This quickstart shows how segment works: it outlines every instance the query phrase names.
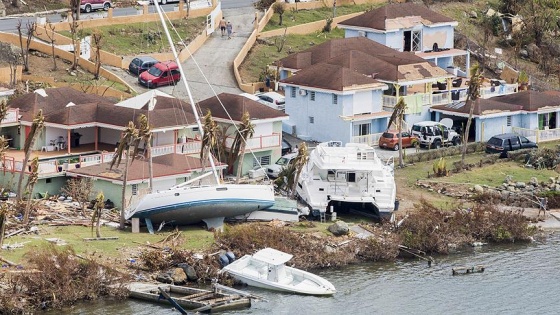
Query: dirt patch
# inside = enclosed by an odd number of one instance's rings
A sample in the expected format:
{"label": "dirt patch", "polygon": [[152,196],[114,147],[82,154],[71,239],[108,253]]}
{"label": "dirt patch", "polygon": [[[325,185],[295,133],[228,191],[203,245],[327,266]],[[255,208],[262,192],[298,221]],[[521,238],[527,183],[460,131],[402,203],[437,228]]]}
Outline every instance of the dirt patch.
{"label": "dirt patch", "polygon": [[67,8],[69,8],[69,0],[29,0],[25,1],[26,5],[20,1],[18,6],[12,6],[12,0],[2,0],[3,3],[6,9],[6,14],[9,15],[20,14],[25,13],[46,11]]}

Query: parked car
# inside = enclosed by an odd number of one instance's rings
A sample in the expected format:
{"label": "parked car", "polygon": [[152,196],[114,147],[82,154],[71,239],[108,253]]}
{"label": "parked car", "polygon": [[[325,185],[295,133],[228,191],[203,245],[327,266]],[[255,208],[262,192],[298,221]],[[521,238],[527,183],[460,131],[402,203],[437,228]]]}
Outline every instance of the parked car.
{"label": "parked car", "polygon": [[89,13],[95,10],[104,10],[106,11],[113,6],[111,1],[109,0],[81,0],[80,7],[81,12],[84,12]]}
{"label": "parked car", "polygon": [[256,95],[260,100],[261,103],[275,109],[284,111],[285,105],[285,97],[282,95],[276,92],[263,92],[265,93],[256,94]]}
{"label": "parked car", "polygon": [[177,84],[180,80],[181,76],[178,66],[175,62],[171,61],[167,61],[165,62],[159,62],[157,63],[146,71],[140,74],[138,78],[140,84],[149,88],[153,88],[164,85],[173,85]]}
{"label": "parked car", "polygon": [[[379,139],[379,147],[382,148],[391,149],[397,151],[399,148],[399,132],[395,130],[388,130],[382,134],[382,135]],[[414,146],[419,143],[419,139],[417,136],[413,135],[407,131],[403,131],[405,132],[401,132],[402,140],[402,147],[405,148]]]}
{"label": "parked car", "polygon": [[[179,2],[182,0],[158,0],[158,3],[164,5],[168,3],[172,3]],[[154,3],[154,0],[150,0],[149,3],[152,4]],[[184,0],[183,2],[185,2]]]}
{"label": "parked car", "polygon": [[534,148],[538,148],[538,145],[525,137],[512,133],[506,133],[493,136],[487,142],[485,152],[493,154],[499,153],[501,158],[507,157],[507,152],[522,149]]}
{"label": "parked car", "polygon": [[248,177],[252,179],[260,179],[266,177],[266,171],[267,167],[266,165],[264,166],[256,166],[251,170],[248,171]]}
{"label": "parked car", "polygon": [[257,96],[253,94],[247,93],[240,93],[239,95],[250,99],[254,101],[260,102],[260,98]]}
{"label": "parked car", "polygon": [[283,157],[285,155],[292,152],[292,146],[287,140],[283,139],[282,140],[282,146],[281,153]]}
{"label": "parked car", "polygon": [[148,56],[138,56],[140,57],[136,57],[130,62],[129,67],[129,71],[134,74],[138,76],[139,75],[143,72],[147,70],[159,62],[159,61],[152,57]]}
{"label": "parked car", "polygon": [[267,167],[267,175],[271,178],[277,178],[284,167],[292,163],[297,155],[297,153],[291,153],[281,157],[277,160],[275,164],[269,165]]}
{"label": "parked car", "polygon": [[455,146],[461,144],[461,137],[452,127],[452,121],[449,119],[450,123],[446,124],[441,122],[427,121],[420,122],[413,124],[411,133],[419,138],[420,144],[421,147],[438,148],[445,146],[453,145]]}

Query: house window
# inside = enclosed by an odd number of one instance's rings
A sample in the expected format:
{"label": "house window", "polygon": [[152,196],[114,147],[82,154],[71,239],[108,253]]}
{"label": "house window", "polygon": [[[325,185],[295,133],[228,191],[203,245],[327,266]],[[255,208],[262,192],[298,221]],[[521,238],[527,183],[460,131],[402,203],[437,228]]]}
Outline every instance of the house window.
{"label": "house window", "polygon": [[296,87],[292,87],[291,90],[291,97],[294,98],[296,97]]}
{"label": "house window", "polygon": [[269,155],[261,157],[253,160],[253,167],[255,167],[265,165],[270,165],[271,163],[271,156]]}
{"label": "house window", "polygon": [[403,51],[421,51],[421,31],[404,31],[403,34],[404,35],[403,42]]}
{"label": "house window", "polygon": [[133,184],[132,187],[132,195],[138,195],[138,184]]}
{"label": "house window", "polygon": [[365,31],[358,31],[358,36],[361,37],[366,37],[366,35]]}
{"label": "house window", "polygon": [[512,126],[512,116],[507,116],[506,119],[506,124],[508,127]]}
{"label": "house window", "polygon": [[309,123],[314,124],[314,117],[313,116],[309,116]]}
{"label": "house window", "polygon": [[315,93],[316,92],[312,91],[310,93],[310,99],[311,101],[315,101]]}
{"label": "house window", "polygon": [[46,181],[47,184],[52,182],[52,178],[47,178]]}
{"label": "house window", "polygon": [[333,95],[333,101],[332,99],[333,103],[334,104],[338,104],[338,95],[334,94]]}
{"label": "house window", "polygon": [[354,126],[354,136],[363,136],[371,134],[371,124],[369,123],[366,123],[362,124],[358,124]]}
{"label": "house window", "polygon": [[421,32],[419,31],[413,31],[412,34],[412,51],[421,51]]}

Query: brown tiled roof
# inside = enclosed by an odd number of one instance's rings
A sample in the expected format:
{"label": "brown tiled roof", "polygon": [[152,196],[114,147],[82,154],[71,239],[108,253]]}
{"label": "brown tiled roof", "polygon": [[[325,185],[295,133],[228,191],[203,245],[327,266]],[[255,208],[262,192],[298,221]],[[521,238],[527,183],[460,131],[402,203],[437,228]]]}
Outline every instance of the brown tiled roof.
{"label": "brown tiled roof", "polygon": [[29,93],[12,100],[7,104],[12,108],[19,108],[22,116],[22,120],[27,121],[32,121],[34,114],[38,112],[39,109],[42,109],[45,116],[64,108],[71,102],[76,105],[93,104],[101,104],[114,105],[113,101],[105,97],[81,92],[69,87],[64,87],[60,88],[54,88],[44,89],[48,97],[44,97],[37,93]]}
{"label": "brown tiled roof", "polygon": [[[200,158],[177,154],[168,154],[166,155],[154,157],[152,162],[153,176],[154,178],[178,175],[188,174],[202,169]],[[67,173],[77,175],[94,177],[110,180],[123,181],[124,163],[124,159],[119,166],[110,169],[110,163],[106,163],[84,167],[67,171]],[[136,181],[144,179],[149,179],[148,159],[137,159],[129,165],[127,181]],[[207,165],[205,169],[210,169]]]}
{"label": "brown tiled roof", "polygon": [[341,22],[338,25],[343,25],[354,26],[379,30],[386,30],[393,29],[393,27],[387,27],[387,20],[400,19],[407,17],[420,17],[423,24],[427,25],[439,23],[445,23],[454,22],[456,21],[432,10],[423,5],[407,2],[405,3],[401,3],[389,4],[379,8]]}
{"label": "brown tiled roof", "polygon": [[277,61],[276,63],[283,67],[293,69],[303,69],[312,65],[329,60],[329,59],[346,53],[351,50],[361,51],[372,56],[388,54],[395,54],[395,50],[372,40],[362,37],[354,37],[352,38],[334,39],[313,47],[307,49],[301,52],[293,54]]}
{"label": "brown tiled roof", "polygon": [[[156,106],[154,111],[148,111],[147,106],[137,109],[117,106],[109,99],[96,95],[84,93],[68,87],[45,89],[47,97],[44,97],[37,93],[29,93],[9,102],[9,106],[13,108],[19,108],[23,121],[31,121],[39,109],[43,109],[43,113],[45,117],[45,122],[69,126],[91,123],[101,123],[123,127],[127,125],[129,121],[135,121],[140,114],[145,114],[149,119],[152,128],[158,128],[178,126],[182,126],[195,123],[195,119],[190,105],[177,99],[160,96],[156,97]],[[70,102],[75,105],[67,106]]]}
{"label": "brown tiled roof", "polygon": [[283,80],[280,82],[291,84],[330,90],[342,91],[367,86],[380,88],[386,85],[370,77],[340,65],[325,63],[321,63],[297,72],[297,74]]}
{"label": "brown tiled roof", "polygon": [[[474,104],[473,116],[479,116],[502,112],[511,112],[522,111],[535,112],[539,109],[550,107],[560,108],[560,96],[549,92],[541,92],[529,90],[502,96],[494,97],[487,99],[478,99]],[[470,107],[462,102],[462,107],[455,104],[433,106],[432,109],[437,110],[441,110],[465,114],[469,114]]]}
{"label": "brown tiled roof", "polygon": [[394,82],[410,81],[431,78],[440,78],[449,76],[449,73],[437,66],[425,60],[410,53],[402,53],[395,51],[393,55],[388,54],[386,55],[373,56],[361,51],[353,50],[330,59],[326,63],[340,65],[358,72],[365,75],[372,76],[377,79]]}
{"label": "brown tiled roof", "polygon": [[[216,97],[212,97],[199,102],[198,105],[200,109],[201,115],[205,115],[209,109],[213,117],[229,120],[228,113],[234,121],[241,121],[242,116],[245,111],[248,111],[251,119],[265,119],[287,117],[286,114],[243,96],[229,93],[221,93]],[[224,109],[224,106],[227,110],[227,114]]]}

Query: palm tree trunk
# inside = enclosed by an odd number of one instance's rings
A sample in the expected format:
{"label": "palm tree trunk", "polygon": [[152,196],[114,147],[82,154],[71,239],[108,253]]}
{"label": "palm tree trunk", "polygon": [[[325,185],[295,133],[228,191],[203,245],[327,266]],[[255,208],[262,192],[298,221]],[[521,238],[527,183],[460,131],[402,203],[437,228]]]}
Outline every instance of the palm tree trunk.
{"label": "palm tree trunk", "polygon": [[124,231],[125,225],[125,214],[126,202],[126,198],[127,180],[129,163],[130,149],[131,148],[127,147],[126,154],[125,167],[123,177],[122,199],[120,218],[120,229]]}
{"label": "palm tree trunk", "polygon": [[25,175],[25,170],[27,167],[28,161],[30,157],[31,153],[31,149],[33,146],[33,142],[32,144],[28,150],[26,150],[24,159],[22,163],[22,167],[18,181],[17,198],[19,201],[23,200],[22,187],[23,183],[23,179]]}
{"label": "palm tree trunk", "polygon": [[238,182],[239,184],[241,175],[243,164],[245,152],[245,146],[244,141],[241,145],[241,148],[239,156],[236,174],[237,174],[236,181],[237,184]]}
{"label": "palm tree trunk", "polygon": [[147,151],[149,155],[149,162],[148,166],[149,170],[149,192],[152,193],[153,191],[153,163],[152,156],[151,145],[150,141],[147,141],[146,146]]}
{"label": "palm tree trunk", "polygon": [[399,155],[399,165],[401,168],[404,167],[403,149],[402,144],[402,130],[403,116],[402,111],[399,115],[398,120],[398,135]]}

